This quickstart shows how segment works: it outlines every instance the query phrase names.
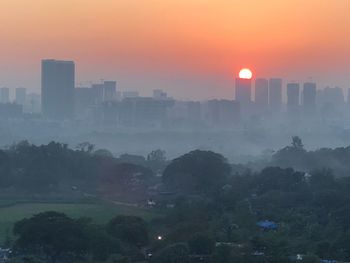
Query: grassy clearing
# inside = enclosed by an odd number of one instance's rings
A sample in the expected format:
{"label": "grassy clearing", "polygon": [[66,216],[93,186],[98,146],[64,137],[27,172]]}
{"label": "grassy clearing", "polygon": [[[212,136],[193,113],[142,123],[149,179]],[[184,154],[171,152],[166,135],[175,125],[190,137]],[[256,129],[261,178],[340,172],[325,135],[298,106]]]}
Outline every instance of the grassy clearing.
{"label": "grassy clearing", "polygon": [[65,213],[69,216],[76,218],[81,217],[90,217],[97,223],[105,223],[114,216],[122,214],[125,215],[134,215],[139,216],[147,220],[149,220],[157,216],[157,214],[142,208],[102,203],[29,203],[17,203],[13,202],[7,202],[6,205],[0,206],[0,240],[1,244],[5,240],[7,231],[10,235],[12,232],[12,228],[15,222],[22,219],[44,211],[56,211]]}

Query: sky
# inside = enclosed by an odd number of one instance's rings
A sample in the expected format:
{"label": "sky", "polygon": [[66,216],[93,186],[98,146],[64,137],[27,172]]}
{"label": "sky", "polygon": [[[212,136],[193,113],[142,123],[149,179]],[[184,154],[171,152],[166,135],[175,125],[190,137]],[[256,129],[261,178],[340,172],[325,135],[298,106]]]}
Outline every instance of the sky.
{"label": "sky", "polygon": [[240,68],[247,67],[253,71],[255,77],[282,77],[286,81],[317,81],[319,89],[327,85],[350,88],[350,0],[165,0],[0,0],[0,85],[12,88],[22,86],[34,91],[40,92],[40,60],[46,58],[72,60],[76,61],[76,86],[88,86],[92,82],[98,82],[102,80],[117,80],[119,90],[138,90],[144,95],[150,95],[153,89],[162,88],[174,97],[185,99],[233,98],[234,79],[237,75]]}

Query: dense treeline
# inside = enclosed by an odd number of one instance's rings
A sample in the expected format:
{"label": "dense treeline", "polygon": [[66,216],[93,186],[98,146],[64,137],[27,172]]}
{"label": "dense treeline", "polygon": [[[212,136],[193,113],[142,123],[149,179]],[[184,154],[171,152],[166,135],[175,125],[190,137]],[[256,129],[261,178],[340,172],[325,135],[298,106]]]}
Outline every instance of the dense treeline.
{"label": "dense treeline", "polygon": [[[221,155],[213,152],[196,150],[179,157],[168,163],[162,151],[155,151],[146,158],[127,155],[116,158],[104,150],[97,153],[85,145],[81,149],[71,150],[64,145],[53,143],[45,146],[17,145],[2,152],[3,158],[1,165],[1,177],[8,172],[13,176],[20,169],[21,180],[35,176],[37,170],[47,175],[54,169],[54,179],[60,182],[45,184],[50,189],[58,189],[62,181],[82,178],[107,192],[124,192],[131,195],[142,192],[143,197],[152,199],[151,209],[158,210],[162,216],[147,223],[140,218],[123,216],[115,218],[105,225],[97,225],[86,219],[72,219],[63,214],[48,212],[18,222],[14,229],[15,239],[13,246],[17,258],[31,255],[37,258],[63,262],[93,261],[98,262],[135,262],[144,261],[153,263],[194,262],[228,263],[233,262],[290,262],[299,259],[295,256],[301,253],[303,262],[318,262],[321,258],[350,262],[350,177],[343,176],[350,167],[342,153],[348,155],[349,148],[308,152],[304,148],[301,139],[295,136],[291,145],[275,153],[261,171],[250,170],[251,165],[232,165]],[[13,177],[8,179],[15,187],[22,187]],[[304,162],[307,157],[321,162]],[[162,171],[162,177],[155,176],[156,171]],[[32,168],[33,162],[38,164],[38,169]],[[151,195],[149,189],[157,189]]]}
{"label": "dense treeline", "polygon": [[272,157],[269,165],[279,166],[285,168],[292,167],[295,169],[305,171],[310,171],[318,169],[331,169],[336,176],[350,176],[350,167],[349,163],[350,157],[350,146],[346,147],[341,147],[333,149],[327,148],[323,148],[313,151],[308,151],[305,149],[301,140],[299,137],[295,136],[293,139],[292,144],[277,151]]}
{"label": "dense treeline", "polygon": [[20,260],[35,262],[83,262],[90,261],[103,262],[109,259],[113,259],[117,262],[129,262],[129,260],[137,261],[144,258],[140,248],[148,244],[149,240],[147,226],[146,222],[140,218],[132,216],[118,216],[112,219],[105,225],[97,225],[87,218],[73,219],[62,213],[54,212],[45,212],[36,215],[28,219],[24,219],[16,223],[13,231],[18,237],[13,246],[13,254],[11,260],[15,262]]}
{"label": "dense treeline", "polygon": [[[72,149],[65,144],[54,142],[44,145],[37,146],[24,141],[0,151],[0,188],[13,188],[29,192],[40,192],[61,191],[62,187],[77,184],[85,190],[94,191],[104,183],[107,178],[110,182],[115,174],[120,174],[124,177],[131,173],[138,173],[145,174],[149,179],[156,174],[163,171],[168,163],[165,158],[165,153],[160,150],[153,151],[147,157],[125,154],[115,158],[109,151],[104,149],[94,150],[94,146],[88,143],[83,143]],[[294,136],[292,144],[274,153],[269,160],[239,166],[235,165],[233,171],[241,173],[249,169],[259,169],[269,166],[275,166],[285,168],[294,168],[295,170],[311,172],[314,170],[329,169],[337,176],[350,176],[350,166],[348,162],[350,158],[350,147],[345,147],[333,149],[324,148],[313,151],[305,150],[300,138]],[[211,173],[215,164],[204,164],[197,161],[192,164],[198,175],[203,169],[207,173]],[[198,187],[203,190],[208,185],[220,183],[221,178],[213,177],[203,177],[212,180],[207,182],[203,181]],[[165,172],[163,177],[168,178],[168,169],[184,169],[175,167],[177,163],[177,158]],[[180,158],[187,158],[187,154]],[[220,169],[227,169],[227,167],[220,167]],[[173,183],[179,184],[182,180]]]}
{"label": "dense treeline", "polygon": [[[163,179],[170,189],[175,186],[172,182],[183,181],[186,174],[192,188],[190,192],[191,198],[183,196],[177,199],[176,207],[171,211],[163,222],[167,227],[167,235],[171,242],[187,242],[188,244],[199,235],[205,235],[202,240],[213,240],[225,245],[230,252],[227,261],[216,262],[229,262],[257,260],[258,256],[251,256],[257,254],[271,262],[285,262],[289,260],[289,256],[300,254],[311,254],[323,259],[335,259],[345,261],[350,261],[350,177],[335,177],[329,169],[315,170],[309,173],[297,171],[291,168],[267,167],[259,172],[238,174],[226,172],[227,163],[224,158],[209,152],[196,151],[176,159],[165,170]],[[202,176],[208,176],[220,178],[221,185],[211,184]],[[272,229],[259,227],[256,223],[266,221],[277,226]],[[176,191],[189,194],[188,186],[180,188],[177,184]],[[207,188],[202,188],[203,192],[198,191],[197,185],[204,181],[207,182]],[[196,175],[198,171],[196,163],[201,163],[203,168],[200,176]],[[208,250],[213,258],[217,248]],[[210,164],[212,171],[206,168],[206,164]]]}
{"label": "dense treeline", "polygon": [[149,154],[147,158],[125,154],[116,159],[112,154],[106,150],[102,149],[95,151],[93,145],[86,143],[82,143],[75,149],[71,149],[65,144],[53,142],[46,145],[37,146],[24,141],[0,151],[0,188],[4,191],[16,193],[35,193],[39,194],[58,193],[68,196],[73,193],[72,188],[84,193],[95,194],[99,191],[105,194],[119,192],[134,189],[134,195],[142,195],[154,178],[155,173],[163,169],[166,164],[165,153],[159,150],[154,151]]}

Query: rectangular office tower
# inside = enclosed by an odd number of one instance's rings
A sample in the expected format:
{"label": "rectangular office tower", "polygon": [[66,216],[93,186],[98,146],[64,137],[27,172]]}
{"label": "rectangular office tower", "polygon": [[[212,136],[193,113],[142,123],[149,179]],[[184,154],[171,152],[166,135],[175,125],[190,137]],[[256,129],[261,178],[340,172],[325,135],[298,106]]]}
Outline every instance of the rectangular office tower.
{"label": "rectangular office tower", "polygon": [[279,112],[281,111],[282,103],[282,79],[278,78],[273,78],[269,80],[269,106],[271,111],[274,112]]}
{"label": "rectangular office tower", "polygon": [[236,101],[240,102],[240,106],[241,104],[242,106],[250,104],[251,100],[251,79],[236,78],[235,85],[235,97]]}
{"label": "rectangular office tower", "polygon": [[42,112],[45,117],[52,119],[56,119],[60,120],[72,118],[74,111],[74,98],[75,76],[75,65],[73,61],[63,61],[55,60],[49,59],[51,60],[42,60],[41,77],[42,106]]}
{"label": "rectangular office tower", "polygon": [[263,109],[267,108],[268,104],[269,95],[268,90],[269,85],[268,84],[268,80],[266,79],[260,78],[255,80],[255,102],[259,108],[263,108]]}
{"label": "rectangular office tower", "polygon": [[9,88],[5,87],[4,87],[0,89],[0,102],[5,104],[10,102],[10,97],[9,92],[10,94]]}
{"label": "rectangular office tower", "polygon": [[316,106],[316,83],[308,82],[303,84],[303,95],[302,102],[303,108],[305,112],[312,112],[315,110]]}
{"label": "rectangular office tower", "polygon": [[287,111],[290,112],[294,112],[298,110],[300,101],[300,87],[299,83],[290,83],[288,84],[287,85]]}
{"label": "rectangular office tower", "polygon": [[104,81],[104,101],[114,101],[116,98],[116,81]]}
{"label": "rectangular office tower", "polygon": [[207,103],[207,107],[206,118],[208,122],[212,125],[224,127],[228,127],[234,125],[239,121],[240,117],[240,105],[241,104],[236,101],[224,100],[219,100],[215,99],[213,100],[209,100]]}
{"label": "rectangular office tower", "polygon": [[18,88],[16,88],[15,93],[15,102],[20,105],[25,105],[26,103],[26,88],[20,87]]}

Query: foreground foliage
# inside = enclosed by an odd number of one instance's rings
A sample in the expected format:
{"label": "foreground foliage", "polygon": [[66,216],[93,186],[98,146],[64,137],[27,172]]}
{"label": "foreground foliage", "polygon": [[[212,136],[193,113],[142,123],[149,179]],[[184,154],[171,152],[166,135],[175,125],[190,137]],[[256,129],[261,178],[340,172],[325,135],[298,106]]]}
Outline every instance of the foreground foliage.
{"label": "foreground foliage", "polygon": [[[117,159],[104,152],[93,155],[87,146],[81,150],[71,150],[63,145],[54,144],[37,148],[30,145],[18,146],[3,152],[0,173],[20,176],[21,180],[38,176],[38,180],[27,185],[23,189],[36,189],[38,183],[58,189],[61,182],[56,184],[52,181],[48,184],[40,177],[44,174],[64,174],[62,181],[81,178],[87,181],[86,188],[93,186],[104,189],[104,193],[114,192],[124,196],[136,193],[145,198],[152,198],[153,204],[148,210],[160,211],[164,216],[153,219],[147,223],[141,218],[129,215],[113,217],[107,224],[98,225],[85,218],[73,219],[64,214],[56,212],[41,213],[20,221],[15,225],[13,249],[19,257],[33,257],[48,262],[137,262],[142,261],[160,263],[187,262],[288,262],[300,260],[304,262],[319,262],[321,258],[350,262],[350,177],[343,176],[350,168],[347,157],[350,153],[350,148],[327,149],[310,152],[306,151],[300,138],[294,137],[292,144],[277,152],[265,164],[263,169],[251,170],[254,165],[230,165],[224,157],[214,152],[196,150],[175,159],[166,166],[163,151],[152,152],[147,158],[125,155]],[[164,166],[163,177],[154,177],[154,167]],[[36,161],[35,157],[48,162],[35,168],[31,163]],[[3,181],[18,187],[23,187],[11,177]],[[13,164],[10,160],[21,160],[19,164]]]}

